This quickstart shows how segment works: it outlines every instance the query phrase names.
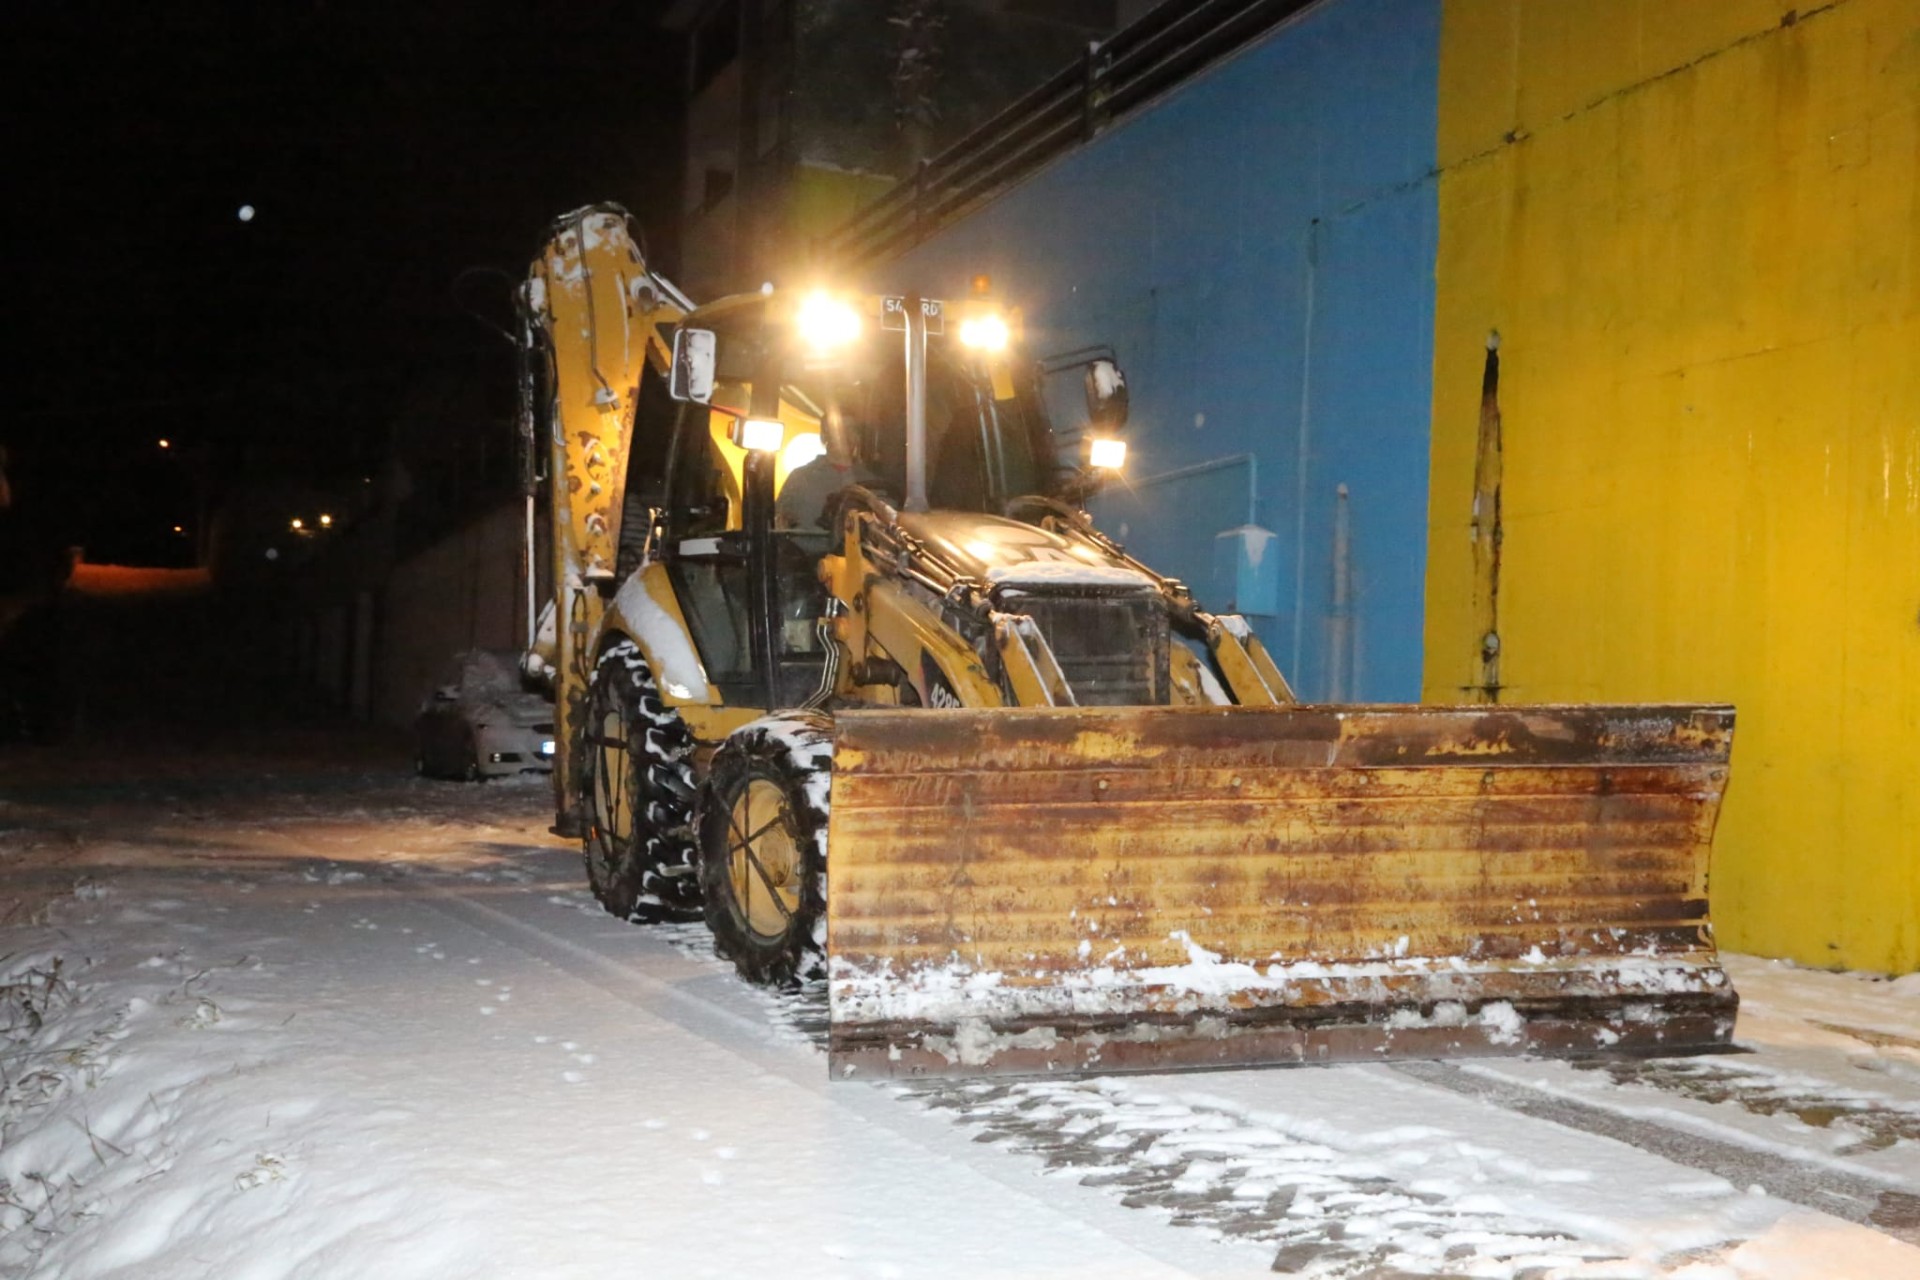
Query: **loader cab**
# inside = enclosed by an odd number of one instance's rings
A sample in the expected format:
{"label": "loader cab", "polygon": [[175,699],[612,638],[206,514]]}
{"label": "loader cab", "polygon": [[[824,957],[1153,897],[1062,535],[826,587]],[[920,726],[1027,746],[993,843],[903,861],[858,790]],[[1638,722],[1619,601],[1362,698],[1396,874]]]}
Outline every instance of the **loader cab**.
{"label": "loader cab", "polygon": [[[931,509],[999,515],[1015,497],[1054,492],[1058,483],[1052,436],[1035,370],[1001,354],[993,357],[967,349],[947,335],[929,335],[926,364],[927,499]],[[898,506],[908,498],[908,388],[901,335],[880,331],[834,360],[804,371],[796,380],[800,389],[848,432],[859,481]]]}
{"label": "loader cab", "polygon": [[687,342],[679,338],[670,390],[678,404],[666,459],[667,489],[662,531],[663,559],[710,680],[729,705],[768,708],[799,705],[821,685],[827,652],[817,630],[825,599],[813,568],[826,548],[827,533],[775,530],[774,499],[790,473],[811,459],[820,439],[820,410],[790,389],[783,392],[783,355],[765,319],[762,298],[725,299],[687,316],[680,328],[711,335],[701,377],[689,387],[685,367]]}
{"label": "loader cab", "polygon": [[[877,297],[851,315],[852,333],[830,345],[811,340],[796,315],[807,305],[757,295],[714,304],[686,317],[681,329],[699,340],[676,342],[675,398],[712,408],[713,464],[723,469],[730,527],[740,527],[744,449],[736,448],[732,424],[748,413],[755,373],[780,387],[780,396],[766,407],[783,425],[772,473],[777,495],[793,472],[828,450],[822,429],[839,436],[858,481],[898,504],[908,489],[908,373],[902,332],[886,327]],[[1002,325],[1000,341],[990,346],[961,336],[966,324],[932,326],[924,343],[929,500],[934,509],[997,514],[1015,497],[1059,494],[1063,478],[1040,384],[1040,365],[1025,358]],[[699,486],[697,450],[682,456],[682,490],[693,497]],[[707,519],[718,519],[719,507],[698,503]]]}
{"label": "loader cab", "polygon": [[[890,325],[886,299],[829,303],[839,311],[809,315],[822,295],[790,297],[774,294],[725,299],[686,315],[676,336],[671,391],[680,408],[668,463],[667,559],[709,674],[731,704],[780,707],[802,703],[821,683],[828,649],[816,626],[828,607],[815,567],[834,539],[823,498],[856,483],[901,508],[912,502],[909,334]],[[924,336],[925,503],[931,510],[1000,515],[1018,498],[1068,493],[1074,468],[1059,465],[1036,364],[1024,357],[1004,322],[983,341],[964,307],[948,317],[930,302]]]}

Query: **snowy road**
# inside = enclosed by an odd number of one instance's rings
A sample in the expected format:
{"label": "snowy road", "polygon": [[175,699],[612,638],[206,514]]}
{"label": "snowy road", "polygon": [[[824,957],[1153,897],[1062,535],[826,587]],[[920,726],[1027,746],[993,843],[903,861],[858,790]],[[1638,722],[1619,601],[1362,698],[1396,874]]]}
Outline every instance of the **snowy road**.
{"label": "snowy road", "polygon": [[462,788],[336,765],[290,769],[237,758],[127,784],[110,768],[0,772],[0,1026],[0,1274],[45,1277],[681,1277],[772,1271],[791,1277],[1410,1275],[1521,1277],[1920,1277],[1920,978],[1889,984],[1735,958],[1746,1053],[1666,1062],[1429,1064],[1068,1081],[837,1085],[826,1078],[817,995],[777,997],[741,986],[693,928],[639,930],[604,916],[582,890],[576,853],[548,836],[545,783]]}

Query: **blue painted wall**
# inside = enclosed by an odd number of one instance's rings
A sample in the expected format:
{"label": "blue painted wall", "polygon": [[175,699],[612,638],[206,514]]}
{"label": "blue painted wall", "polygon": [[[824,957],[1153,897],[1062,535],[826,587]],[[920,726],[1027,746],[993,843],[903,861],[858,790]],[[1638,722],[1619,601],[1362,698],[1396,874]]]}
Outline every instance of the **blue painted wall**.
{"label": "blue painted wall", "polygon": [[[1267,554],[1278,558],[1278,612],[1251,619],[1303,697],[1417,701],[1420,691],[1437,205],[1434,180],[1439,0],[1329,0],[903,257],[872,270],[870,286],[960,297],[973,274],[988,271],[1000,297],[1024,309],[1030,347],[1041,355],[1104,341],[1116,349],[1132,391],[1128,484],[1095,500],[1094,515],[1148,564],[1187,581],[1209,608],[1231,606],[1232,580],[1215,571],[1215,534],[1252,521],[1275,532]],[[1337,486],[1347,485],[1352,594],[1345,690],[1336,685],[1333,557]],[[1075,384],[1056,387],[1057,424],[1082,418]]]}

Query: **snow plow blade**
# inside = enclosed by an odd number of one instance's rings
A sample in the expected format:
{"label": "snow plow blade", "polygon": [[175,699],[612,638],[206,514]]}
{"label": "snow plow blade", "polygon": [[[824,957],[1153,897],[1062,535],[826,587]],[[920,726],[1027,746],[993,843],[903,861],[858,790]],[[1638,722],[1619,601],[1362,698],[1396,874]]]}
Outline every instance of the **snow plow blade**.
{"label": "snow plow blade", "polygon": [[1297,706],[1280,708],[1094,708],[844,712],[837,719],[830,803],[828,929],[831,1070],[836,1077],[1139,1071],[1526,1053],[1697,1052],[1727,1045],[1738,1000],[1716,958],[1707,911],[1707,859],[1727,770],[1734,713],[1721,706]]}

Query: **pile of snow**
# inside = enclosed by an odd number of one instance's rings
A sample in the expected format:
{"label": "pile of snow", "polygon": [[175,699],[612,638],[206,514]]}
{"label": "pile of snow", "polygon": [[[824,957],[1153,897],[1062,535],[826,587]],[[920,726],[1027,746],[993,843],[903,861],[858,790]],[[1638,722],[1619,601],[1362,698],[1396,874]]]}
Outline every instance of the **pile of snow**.
{"label": "pile of snow", "polygon": [[[1360,1001],[1391,1005],[1401,1000],[1382,979],[1418,979],[1429,1002],[1481,1003],[1488,973],[1511,974],[1511,968],[1455,957],[1408,956],[1406,937],[1380,959],[1327,963],[1274,957],[1264,966],[1224,957],[1177,929],[1168,936],[1188,955],[1185,964],[1147,964],[1118,944],[1102,952],[1091,938],[1080,940],[1078,968],[1007,973],[980,967],[956,952],[943,961],[896,968],[890,957],[860,961],[834,956],[829,975],[835,1017],[860,1022],[912,1021],[952,1026],[972,1018],[1005,1021],[1049,1015],[1105,1015],[1154,1010],[1191,1012],[1261,1003]],[[1601,989],[1636,994],[1705,993],[1725,988],[1725,974],[1697,957],[1546,957],[1536,952],[1520,966],[1542,989],[1590,994]]]}

